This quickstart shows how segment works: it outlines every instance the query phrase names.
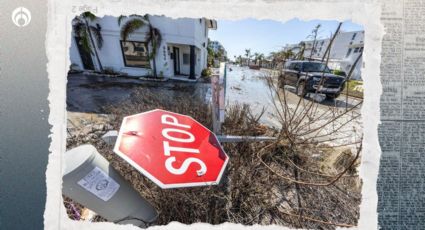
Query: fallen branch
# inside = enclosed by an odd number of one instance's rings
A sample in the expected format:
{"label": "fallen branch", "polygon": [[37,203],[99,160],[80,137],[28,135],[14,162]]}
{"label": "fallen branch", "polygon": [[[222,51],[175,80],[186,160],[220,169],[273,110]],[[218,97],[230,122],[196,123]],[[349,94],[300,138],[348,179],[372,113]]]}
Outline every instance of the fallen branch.
{"label": "fallen branch", "polygon": [[331,225],[335,226],[344,227],[355,227],[355,225],[348,224],[336,223],[319,220],[311,217],[306,216],[302,216],[298,215],[283,211],[278,210],[279,212],[284,214],[287,215],[294,217],[300,218],[311,221],[323,224]]}
{"label": "fallen branch", "polygon": [[319,183],[307,181],[302,181],[296,180],[290,177],[284,176],[278,173],[274,170],[262,160],[260,154],[267,147],[272,145],[266,145],[268,146],[262,148],[257,154],[257,157],[264,166],[276,175],[281,178],[297,184],[315,186],[328,186],[333,184],[341,178],[354,164],[357,160],[360,154],[362,148],[362,144],[361,144],[357,151],[355,158],[352,161],[348,167],[347,167],[339,174],[333,179],[331,181],[324,183]]}

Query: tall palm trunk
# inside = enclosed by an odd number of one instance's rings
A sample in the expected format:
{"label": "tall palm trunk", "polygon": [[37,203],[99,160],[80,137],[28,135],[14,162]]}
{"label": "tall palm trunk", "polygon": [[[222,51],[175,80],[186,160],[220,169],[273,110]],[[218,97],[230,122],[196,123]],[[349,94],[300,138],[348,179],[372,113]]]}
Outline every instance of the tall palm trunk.
{"label": "tall palm trunk", "polygon": [[[152,59],[153,63],[153,73],[154,77],[157,77],[157,73],[156,62],[156,52],[153,50],[152,50],[153,54],[155,54],[155,55],[153,55]],[[155,40],[155,36],[157,36],[153,34],[154,32],[152,27],[149,23],[149,29],[151,34],[153,38],[152,40],[151,38],[151,43],[152,49],[156,49],[157,48],[159,48],[154,45]]]}
{"label": "tall palm trunk", "polygon": [[90,27],[88,23],[87,19],[84,19],[85,25],[86,25],[86,29],[90,39],[91,44],[93,47],[93,48],[95,55],[96,58],[99,66],[100,71],[103,71],[103,67],[99,58],[99,56],[97,52],[97,49],[94,42],[91,32]]}

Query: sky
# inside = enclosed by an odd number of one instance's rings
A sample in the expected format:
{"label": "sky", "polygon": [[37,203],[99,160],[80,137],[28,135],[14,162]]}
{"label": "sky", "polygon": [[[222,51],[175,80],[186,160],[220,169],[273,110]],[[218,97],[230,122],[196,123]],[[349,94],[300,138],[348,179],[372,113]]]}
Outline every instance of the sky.
{"label": "sky", "polygon": [[[323,20],[301,21],[297,19],[293,19],[284,23],[278,21],[270,20],[245,19],[236,21],[226,20],[217,20],[217,30],[209,30],[209,39],[219,41],[226,49],[228,58],[233,60],[235,55],[240,55],[244,56],[246,49],[250,48],[253,55],[255,52],[262,53],[266,56],[271,52],[280,50],[286,44],[291,44],[298,43],[303,40],[310,40],[306,39],[317,24],[321,24],[319,31],[318,38],[328,38],[336,29],[339,21]],[[350,21],[344,21],[340,31],[353,31],[364,30],[361,25],[355,24]]]}

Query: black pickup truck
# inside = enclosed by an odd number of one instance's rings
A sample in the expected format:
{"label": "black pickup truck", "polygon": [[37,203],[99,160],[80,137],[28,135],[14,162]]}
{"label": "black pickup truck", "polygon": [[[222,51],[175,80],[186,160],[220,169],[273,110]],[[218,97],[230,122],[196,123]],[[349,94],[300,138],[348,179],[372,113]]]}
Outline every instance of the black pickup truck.
{"label": "black pickup truck", "polygon": [[296,89],[296,93],[298,96],[305,97],[307,93],[318,93],[325,94],[327,99],[332,99],[337,98],[344,87],[345,82],[345,78],[331,73],[330,69],[326,65],[325,63],[316,61],[287,61],[284,66],[281,76],[279,76],[279,85],[282,89],[286,85],[294,86]]}

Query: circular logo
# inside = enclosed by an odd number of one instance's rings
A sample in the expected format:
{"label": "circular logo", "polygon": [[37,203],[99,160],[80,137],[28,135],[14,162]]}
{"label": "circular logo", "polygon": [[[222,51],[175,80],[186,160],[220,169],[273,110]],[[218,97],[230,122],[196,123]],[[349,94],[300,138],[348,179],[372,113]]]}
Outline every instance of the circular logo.
{"label": "circular logo", "polygon": [[104,179],[102,180],[99,182],[98,182],[96,186],[96,190],[103,190],[107,187],[109,183],[108,180]]}
{"label": "circular logo", "polygon": [[29,10],[27,8],[23,7],[17,7],[12,13],[12,20],[15,25],[19,27],[24,27],[28,25],[30,23],[31,19],[31,14]]}

